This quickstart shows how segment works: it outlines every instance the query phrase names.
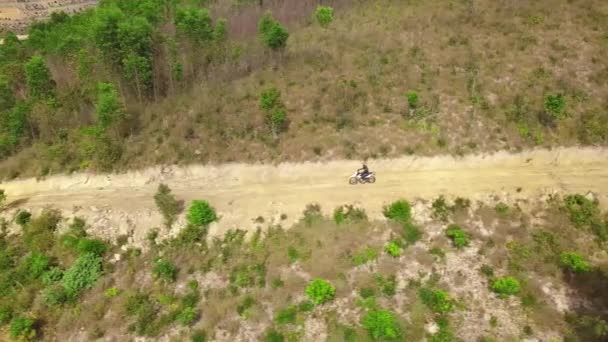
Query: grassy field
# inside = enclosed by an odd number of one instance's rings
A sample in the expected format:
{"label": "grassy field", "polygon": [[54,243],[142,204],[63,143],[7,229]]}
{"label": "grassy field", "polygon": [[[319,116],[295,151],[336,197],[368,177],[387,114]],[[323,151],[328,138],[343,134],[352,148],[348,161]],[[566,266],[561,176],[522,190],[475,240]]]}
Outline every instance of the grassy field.
{"label": "grassy field", "polygon": [[[606,285],[608,223],[591,196],[573,195],[504,203],[474,203],[461,197],[449,202],[442,197],[412,204],[401,200],[384,207],[385,221],[368,221],[365,211],[348,205],[334,209],[332,217],[323,217],[317,204],[306,206],[302,220],[289,230],[258,222],[265,232],[230,231],[224,237],[206,241],[207,224],[218,218],[205,201],[190,203],[186,213],[190,225],[174,238],[160,241],[155,233],[150,234],[148,247],[143,251],[126,246],[127,236],[113,246],[88,234],[86,221],[75,219],[69,225],[59,224],[61,212],[48,211],[34,218],[23,211],[14,218],[22,234],[2,236],[0,280],[0,332],[11,339],[80,340],[128,340],[140,336],[176,341],[309,341],[316,340],[341,341],[405,340],[412,341],[500,341],[536,338],[540,340],[599,341],[608,337],[605,313],[608,305],[602,295]],[[183,211],[180,202],[165,191],[155,197],[161,211],[170,217]]]}
{"label": "grassy field", "polygon": [[[118,170],[162,163],[186,163],[327,160],[337,158],[359,159],[408,154],[458,154],[502,150],[519,150],[532,147],[585,144],[604,145],[608,137],[607,97],[608,91],[608,66],[602,57],[608,53],[608,7],[601,1],[520,1],[516,4],[500,1],[384,1],[374,2],[334,1],[334,21],[324,28],[313,19],[314,1],[265,3],[263,7],[247,2],[237,6],[220,0],[209,4],[213,18],[228,18],[229,38],[219,49],[206,57],[211,61],[204,66],[195,56],[205,56],[209,50],[197,50],[178,38],[178,55],[187,76],[179,86],[166,85],[167,40],[153,38],[155,67],[155,93],[142,99],[128,81],[105,70],[101,60],[92,66],[91,79],[117,83],[128,121],[97,153],[82,153],[90,150],[89,141],[80,132],[94,120],[97,97],[91,82],[76,75],[80,59],[53,50],[43,53],[56,86],[58,106],[35,105],[27,119],[33,136],[21,139],[15,154],[7,155],[0,168],[6,177],[37,175],[82,169]],[[291,32],[284,49],[268,51],[257,37],[257,19],[268,10]],[[264,110],[259,107],[261,92],[276,87],[287,119],[279,135],[271,134]],[[174,29],[169,22],[153,34],[171,38]],[[24,87],[15,82],[16,95],[27,100]],[[84,49],[94,57],[101,50],[84,44]],[[110,161],[102,164],[95,159],[105,152]]]}

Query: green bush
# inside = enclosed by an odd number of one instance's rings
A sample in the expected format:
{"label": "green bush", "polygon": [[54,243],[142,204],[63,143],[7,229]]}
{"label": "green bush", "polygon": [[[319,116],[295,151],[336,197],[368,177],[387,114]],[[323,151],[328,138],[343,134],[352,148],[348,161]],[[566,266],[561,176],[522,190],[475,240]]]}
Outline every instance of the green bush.
{"label": "green bush", "polygon": [[275,87],[271,87],[263,91],[260,95],[259,105],[262,110],[269,111],[275,108],[283,106],[280,99],[281,94],[279,90]]}
{"label": "green bush", "polygon": [[452,311],[454,307],[454,302],[448,293],[442,290],[437,289],[421,288],[419,291],[419,296],[423,303],[427,306],[433,311],[437,313],[446,313]]}
{"label": "green bush", "polygon": [[2,326],[9,323],[11,320],[13,316],[13,310],[10,306],[6,305],[4,305],[0,307],[0,326]]}
{"label": "green bush", "polygon": [[281,325],[289,324],[293,324],[296,322],[297,314],[297,308],[295,305],[291,305],[279,311],[278,311],[274,321],[278,324]]}
{"label": "green bush", "polygon": [[517,294],[521,291],[521,286],[518,280],[510,276],[494,279],[491,285],[491,290],[499,295],[499,296],[504,298],[513,295]]}
{"label": "green bush", "polygon": [[177,200],[171,192],[170,188],[166,185],[161,183],[159,186],[154,198],[157,207],[163,216],[165,225],[167,227],[171,227],[183,209],[183,202]]}
{"label": "green bush", "polygon": [[282,333],[279,332],[272,328],[270,328],[265,332],[264,337],[264,342],[284,342],[285,338]]}
{"label": "green bush", "polygon": [[118,288],[114,287],[110,287],[112,288],[108,288],[105,292],[104,290],[104,297],[109,298],[114,298],[114,297],[118,296],[119,292],[120,292]]}
{"label": "green bush", "polygon": [[196,331],[192,334],[191,338],[191,342],[205,342],[206,340],[206,335],[205,331]]}
{"label": "green bush", "polygon": [[30,318],[19,316],[21,317],[16,317],[12,320],[10,325],[9,332],[11,338],[16,339],[23,341],[27,341],[34,340],[36,336],[35,321]]}
{"label": "green bush", "polygon": [[205,226],[217,220],[218,218],[214,209],[210,205],[207,201],[199,200],[194,200],[191,205],[188,212],[187,217],[188,222],[192,225],[199,226]]}
{"label": "green bush", "polygon": [[496,212],[502,215],[504,215],[508,213],[509,211],[509,206],[506,204],[502,202],[501,202],[497,204],[496,203],[495,210]]}
{"label": "green bush", "polygon": [[79,254],[93,254],[101,257],[104,255],[108,248],[107,244],[103,241],[99,239],[94,239],[82,238],[78,240],[76,248]]}
{"label": "green bush", "polygon": [[398,200],[385,207],[383,212],[385,217],[403,223],[409,222],[411,218],[411,207],[409,203],[405,200]]}
{"label": "green bush", "polygon": [[168,282],[172,282],[176,281],[178,269],[169,261],[164,259],[158,259],[155,263],[153,269],[153,273],[156,278]]}
{"label": "green bush", "polygon": [[566,105],[566,101],[563,95],[559,94],[548,94],[545,98],[544,106],[546,111],[555,119],[559,120],[566,117],[566,111],[565,113]]}
{"label": "green bush", "polygon": [[54,285],[44,290],[43,295],[45,301],[47,305],[51,306],[55,306],[63,304],[69,300],[69,298],[65,288],[59,285]]}
{"label": "green bush", "polygon": [[289,246],[287,252],[290,263],[295,263],[300,257],[300,255],[297,249],[296,250],[293,246]]}
{"label": "green bush", "polygon": [[385,251],[390,255],[394,257],[399,257],[401,254],[401,248],[396,242],[392,241],[385,246]]}
{"label": "green bush", "polygon": [[436,322],[439,329],[437,333],[432,336],[431,342],[451,342],[455,340],[453,331],[449,324],[448,318],[444,317],[439,317]]}
{"label": "green bush", "polygon": [[407,102],[408,101],[409,108],[413,109],[417,108],[419,104],[419,96],[417,92],[413,90],[411,90],[406,93]]}
{"label": "green bush", "polygon": [[63,277],[63,270],[62,270],[58,267],[51,267],[49,270],[43,273],[41,278],[44,285],[50,285],[54,283],[59,282]]}
{"label": "green bush", "polygon": [[198,319],[199,315],[199,313],[197,309],[193,307],[186,307],[177,315],[176,319],[181,325],[185,326],[189,326]]}
{"label": "green bush", "polygon": [[69,269],[63,274],[62,283],[69,297],[72,298],[76,297],[82,290],[92,287],[93,285],[101,275],[102,271],[102,259],[98,256],[94,254],[86,254],[79,257]]}
{"label": "green bush", "polygon": [[439,197],[433,201],[432,206],[433,213],[432,214],[433,217],[440,220],[440,221],[447,222],[450,214],[452,212],[452,208],[448,205],[446,200],[444,196]]}
{"label": "green bush", "polygon": [[237,313],[241,316],[247,316],[247,314],[250,308],[251,308],[255,305],[255,301],[254,298],[248,295],[244,299],[238,306],[237,304]]}
{"label": "green bush", "polygon": [[49,269],[50,263],[50,259],[46,255],[36,252],[34,252],[29,255],[25,261],[26,266],[27,265],[28,272],[29,277],[36,279],[43,275],[46,270]]}
{"label": "green bush", "polygon": [[591,271],[591,266],[588,261],[583,258],[582,256],[575,252],[562,252],[560,255],[560,262],[561,266],[577,273],[582,273]]}
{"label": "green bush", "polygon": [[300,302],[298,306],[298,310],[301,312],[309,312],[313,310],[315,306],[315,305],[312,301],[308,300],[303,300],[305,301]]}
{"label": "green bush", "polygon": [[327,27],[333,20],[333,8],[328,6],[323,6],[320,5],[316,8],[315,12],[315,16],[319,24],[323,27]]}
{"label": "green bush", "polygon": [[21,226],[25,226],[30,220],[32,215],[31,214],[31,213],[25,210],[20,210],[17,214],[15,218],[15,222],[19,225]]}
{"label": "green bush", "polygon": [[352,260],[355,266],[359,266],[369,262],[377,259],[379,254],[377,249],[370,247],[368,247],[363,250],[357,253],[352,256]]}
{"label": "green bush", "polygon": [[270,13],[266,13],[261,19],[258,24],[258,28],[260,35],[261,39],[266,46],[274,50],[283,49],[286,45],[287,39],[289,38],[289,34],[285,27],[275,20]]}
{"label": "green bush", "polygon": [[404,239],[408,245],[413,245],[422,238],[422,233],[418,227],[412,223],[408,222],[403,225],[403,235]]}
{"label": "green bush", "polygon": [[335,295],[335,287],[330,283],[326,280],[320,279],[315,279],[306,286],[305,292],[312,302],[318,305],[322,304],[329,301],[333,299]]}
{"label": "green bush", "polygon": [[360,208],[356,208],[351,205],[344,205],[335,209],[333,214],[334,220],[336,224],[340,224],[344,222],[350,222],[363,221],[367,220],[367,215],[364,209]]}
{"label": "green bush", "polygon": [[470,243],[470,238],[468,234],[464,231],[458,225],[452,224],[447,228],[445,233],[447,237],[451,239],[454,246],[458,248],[462,248],[468,246]]}
{"label": "green bush", "polygon": [[389,297],[395,296],[396,292],[397,281],[395,275],[393,275],[386,277],[386,278],[382,276],[377,274],[375,277],[376,282],[380,288],[381,292],[385,295]]}
{"label": "green bush", "polygon": [[373,340],[401,340],[402,332],[396,316],[393,312],[386,310],[378,309],[380,310],[371,310],[363,317],[362,322],[363,327],[368,331]]}

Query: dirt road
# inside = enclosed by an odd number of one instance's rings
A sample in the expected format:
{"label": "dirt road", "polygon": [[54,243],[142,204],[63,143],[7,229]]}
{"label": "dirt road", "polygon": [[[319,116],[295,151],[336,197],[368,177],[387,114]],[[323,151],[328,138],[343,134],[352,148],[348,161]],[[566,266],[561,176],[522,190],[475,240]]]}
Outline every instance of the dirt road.
{"label": "dirt road", "polygon": [[[377,173],[377,184],[349,186],[346,180],[361,163],[350,161],[333,161],[325,163],[281,164],[276,166],[232,164],[216,166],[166,167],[115,175],[96,175],[82,174],[51,177],[41,181],[31,179],[14,181],[2,184],[10,200],[19,200],[21,207],[37,211],[48,205],[61,209],[67,214],[84,216],[103,235],[110,237],[128,233],[133,235],[134,242],[142,241],[150,228],[161,226],[162,220],[155,207],[153,197],[159,182],[167,183],[176,195],[187,202],[196,199],[207,199],[218,211],[222,219],[212,228],[212,232],[221,233],[230,228],[250,229],[258,224],[253,221],[261,216],[266,224],[273,222],[288,226],[298,219],[307,203],[318,202],[327,214],[339,205],[351,203],[363,206],[372,218],[381,216],[382,205],[395,199],[404,198],[412,200],[417,198],[432,199],[440,195],[465,197],[475,200],[491,201],[493,194],[509,199],[533,197],[550,192],[595,192],[605,206],[608,193],[608,149],[562,149],[529,151],[517,154],[503,152],[486,156],[470,156],[459,158],[445,156],[425,158],[407,157],[398,159],[369,161],[368,166]],[[280,221],[281,214],[288,215],[286,220]],[[183,219],[176,226],[175,231],[183,223]]]}

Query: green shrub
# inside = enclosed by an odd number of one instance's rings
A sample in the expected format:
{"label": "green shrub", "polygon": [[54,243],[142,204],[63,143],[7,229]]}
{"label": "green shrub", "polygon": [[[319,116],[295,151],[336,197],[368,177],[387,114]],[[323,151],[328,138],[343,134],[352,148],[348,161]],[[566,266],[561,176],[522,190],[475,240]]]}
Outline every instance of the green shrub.
{"label": "green shrub", "polygon": [[453,331],[449,324],[448,318],[444,317],[439,317],[436,322],[439,329],[437,333],[432,336],[431,342],[451,342],[455,340]]}
{"label": "green shrub", "polygon": [[452,210],[451,207],[448,205],[446,200],[444,196],[441,196],[439,197],[433,201],[432,205],[432,209],[433,211],[432,216],[437,219],[446,223]]}
{"label": "green shrub", "polygon": [[200,330],[194,332],[191,337],[191,342],[205,342],[206,340],[206,335],[205,331]]}
{"label": "green shrub", "polygon": [[413,109],[417,108],[419,104],[419,96],[417,92],[413,90],[411,90],[406,93],[407,102],[408,101],[409,108]]}
{"label": "green shrub", "polygon": [[115,287],[110,287],[112,288],[108,288],[105,292],[104,290],[104,296],[107,298],[113,298],[119,295],[119,289]]}
{"label": "green shrub", "polygon": [[392,311],[378,309],[380,310],[371,310],[363,317],[362,322],[363,327],[368,331],[373,340],[401,340],[402,332],[396,316]]}
{"label": "green shrub", "polygon": [[387,296],[390,297],[394,296],[396,293],[397,280],[395,275],[392,275],[386,278],[380,275],[375,275],[375,279],[382,293]]}
{"label": "green shrub", "polygon": [[287,39],[289,38],[289,34],[285,27],[275,20],[270,13],[266,13],[261,19],[258,24],[258,28],[262,42],[268,47],[274,50],[283,49],[286,45]]}
{"label": "green shrub", "polygon": [[403,223],[409,222],[411,218],[411,207],[409,203],[405,200],[399,200],[394,202],[389,205],[384,207],[384,216],[390,219]]}
{"label": "green shrub", "polygon": [[63,270],[62,270],[58,267],[51,267],[49,270],[43,273],[41,278],[44,285],[50,285],[54,283],[59,282],[63,277]]}
{"label": "green shrub", "polygon": [[315,16],[319,24],[323,27],[327,27],[333,20],[333,8],[328,6],[323,6],[320,5],[316,8],[315,12]]}
{"label": "green shrub", "polygon": [[33,319],[25,317],[20,316],[14,318],[11,322],[9,332],[11,338],[16,339],[23,341],[27,341],[34,340],[36,336],[35,323]]}
{"label": "green shrub", "polygon": [[200,243],[205,241],[207,231],[206,227],[190,224],[189,223],[186,227],[181,230],[178,234],[171,242],[179,246],[184,246],[191,245],[195,243]]}
{"label": "green shrub", "polygon": [[378,250],[374,248],[370,247],[368,247],[363,250],[359,252],[352,256],[352,258],[354,265],[359,266],[369,262],[372,261],[376,260],[378,257]]}
{"label": "green shrub", "polygon": [[259,105],[261,109],[265,111],[269,111],[275,108],[283,106],[280,99],[281,94],[279,90],[275,87],[271,87],[263,91],[260,95]]}
{"label": "green shrub", "polygon": [[237,313],[241,316],[247,316],[248,313],[250,308],[251,308],[255,305],[255,301],[254,298],[248,295],[244,299],[238,306],[237,304]]}
{"label": "green shrub", "polygon": [[360,289],[359,294],[362,298],[369,298],[375,296],[375,291],[374,289],[370,287],[368,287]]}
{"label": "green shrub", "polygon": [[36,252],[34,252],[29,255],[25,261],[28,271],[28,276],[34,279],[41,277],[46,270],[49,269],[50,263],[50,259],[46,255]]}
{"label": "green shrub", "polygon": [[31,214],[31,213],[25,210],[20,210],[17,214],[15,220],[16,223],[21,226],[25,226],[30,220],[32,215]]}
{"label": "green shrub", "polygon": [[170,188],[166,185],[161,183],[159,186],[154,198],[156,205],[164,218],[164,222],[166,227],[171,227],[183,209],[183,202],[177,200],[171,192]]}
{"label": "green shrub", "polygon": [[470,243],[470,238],[468,234],[464,231],[458,225],[452,224],[447,228],[445,233],[447,237],[451,239],[454,246],[458,248],[462,248],[468,246]]}
{"label": "green shrub", "polygon": [[13,310],[10,306],[6,305],[4,305],[0,307],[0,326],[2,326],[9,323],[11,320],[13,316]]}
{"label": "green shrub", "polygon": [[285,340],[283,334],[279,332],[272,328],[270,328],[265,332],[264,337],[264,342],[284,342]]}
{"label": "green shrub", "polygon": [[448,293],[442,290],[437,289],[421,288],[419,291],[419,296],[423,303],[427,306],[433,311],[437,313],[446,313],[452,311],[454,307],[454,302]]}
{"label": "green shrub", "polygon": [[518,280],[510,276],[505,276],[507,277],[498,278],[493,281],[491,285],[491,290],[499,295],[499,296],[504,298],[513,295],[517,294],[521,291],[521,286]]}
{"label": "green shrub", "polygon": [[50,306],[54,306],[61,305],[67,302],[69,298],[65,288],[59,285],[53,285],[43,291],[43,296],[46,304]]}
{"label": "green shrub", "polygon": [[334,298],[335,294],[335,287],[330,283],[326,280],[320,279],[315,279],[307,285],[305,291],[310,300],[317,305],[319,305],[329,301]]}
{"label": "green shrub", "polygon": [[480,271],[483,275],[489,278],[492,278],[494,275],[494,271],[492,267],[484,264],[484,265],[481,266]]}
{"label": "green shrub", "polygon": [[278,324],[281,325],[289,324],[293,324],[296,322],[297,314],[297,307],[293,305],[291,305],[279,311],[278,311],[274,321]]}
{"label": "green shrub", "polygon": [[566,111],[565,113],[566,105],[566,101],[563,95],[559,94],[548,94],[545,98],[544,106],[546,111],[555,119],[559,120],[566,117]]}
{"label": "green shrub", "polygon": [[188,326],[190,325],[198,319],[199,313],[197,309],[193,307],[186,307],[177,315],[176,319],[180,324],[184,326]]}
{"label": "green shrub", "polygon": [[92,254],[86,254],[79,257],[69,269],[63,274],[62,283],[69,297],[73,298],[79,294],[81,290],[92,287],[93,285],[101,275],[102,271],[102,260],[99,256]]}
{"label": "green shrub", "polygon": [[176,281],[178,269],[169,261],[161,258],[156,261],[153,268],[153,273],[156,278],[162,280],[166,282],[172,282]]}
{"label": "green shrub", "polygon": [[93,239],[84,238],[80,239],[79,238],[76,248],[79,254],[93,254],[99,256],[103,256],[108,248],[107,244],[103,241],[99,239]]}
{"label": "green shrub", "polygon": [[324,218],[323,217],[320,205],[316,203],[312,203],[307,205],[303,213],[303,220],[307,226],[311,226],[314,222],[322,218]]}
{"label": "green shrub", "polygon": [[385,247],[385,251],[390,255],[394,257],[399,257],[401,254],[401,248],[398,244],[393,241],[390,241]]}
{"label": "green shrub", "polygon": [[294,263],[299,259],[300,255],[298,251],[293,246],[289,246],[287,252],[290,263]]}
{"label": "green shrub", "polygon": [[562,252],[560,255],[560,262],[561,266],[577,273],[582,273],[591,271],[591,266],[588,261],[583,258],[582,256],[575,252]]}
{"label": "green shrub", "polygon": [[333,216],[336,224],[340,224],[344,222],[350,222],[363,221],[367,220],[367,215],[364,209],[360,208],[356,208],[351,205],[346,205],[335,208]]}
{"label": "green shrub", "polygon": [[199,200],[194,200],[191,205],[188,212],[187,217],[188,222],[192,225],[197,226],[205,226],[217,220],[218,219],[215,211],[210,205],[207,201]]}
{"label": "green shrub", "polygon": [[580,194],[567,195],[564,200],[565,207],[569,215],[571,221],[576,227],[580,228],[591,225],[599,214],[599,211],[597,202],[591,200]]}
{"label": "green shrub", "polygon": [[413,245],[422,238],[422,233],[418,227],[412,223],[408,222],[403,224],[403,235],[405,242],[406,240],[407,245]]}
{"label": "green shrub", "polygon": [[495,210],[496,212],[502,215],[503,215],[507,214],[509,210],[509,206],[506,204],[502,202],[501,202],[497,204],[496,203]]}
{"label": "green shrub", "polygon": [[298,306],[298,310],[302,312],[309,312],[313,310],[315,306],[315,305],[312,301],[308,300],[303,300],[305,301],[300,302]]}

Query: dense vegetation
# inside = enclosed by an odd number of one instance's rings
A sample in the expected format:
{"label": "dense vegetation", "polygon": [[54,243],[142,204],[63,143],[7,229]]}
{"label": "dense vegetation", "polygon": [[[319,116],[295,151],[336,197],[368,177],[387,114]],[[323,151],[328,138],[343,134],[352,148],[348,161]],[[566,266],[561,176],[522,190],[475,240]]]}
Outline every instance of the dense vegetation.
{"label": "dense vegetation", "polygon": [[[78,217],[62,218],[60,212],[50,209],[36,215],[17,210],[12,221],[3,219],[0,240],[0,338],[16,340],[59,339],[95,340],[104,337],[123,340],[138,336],[198,341],[228,336],[233,340],[252,338],[268,341],[293,341],[324,336],[330,340],[361,341],[412,340],[451,341],[464,340],[501,341],[527,337],[573,341],[603,340],[608,338],[607,303],[602,295],[608,283],[604,234],[608,221],[595,199],[579,195],[552,198],[547,202],[519,202],[500,212],[496,207],[459,198],[453,202],[443,197],[424,205],[430,210],[417,217],[406,200],[393,201],[384,208],[388,222],[369,221],[364,210],[347,204],[336,209],[332,218],[323,217],[319,205],[308,205],[300,222],[288,230],[273,225],[250,233],[232,229],[223,236],[208,238],[209,224],[219,219],[211,204],[203,200],[193,201],[185,213],[181,213],[182,204],[164,184],[154,197],[161,211],[173,220],[184,215],[188,225],[175,236],[159,239],[158,231],[151,228],[144,251],[125,245],[129,237],[119,237],[114,244],[91,236],[86,222]],[[567,293],[568,303],[562,303],[561,293]],[[532,216],[538,226],[528,226]]]}
{"label": "dense vegetation", "polygon": [[574,143],[605,144],[608,138],[606,60],[596,57],[606,55],[607,14],[602,11],[601,2],[522,1],[516,7],[490,1],[438,2],[387,2],[379,5],[345,0],[333,0],[320,7],[315,0],[270,2],[259,1],[101,0],[98,7],[73,16],[55,13],[48,22],[36,23],[29,30],[29,39],[21,42],[8,32],[0,49],[0,172],[5,177],[24,175],[42,176],[53,172],[83,170],[107,171],[163,163],[273,159],[297,160],[335,156],[352,158],[422,153],[452,153]]}

